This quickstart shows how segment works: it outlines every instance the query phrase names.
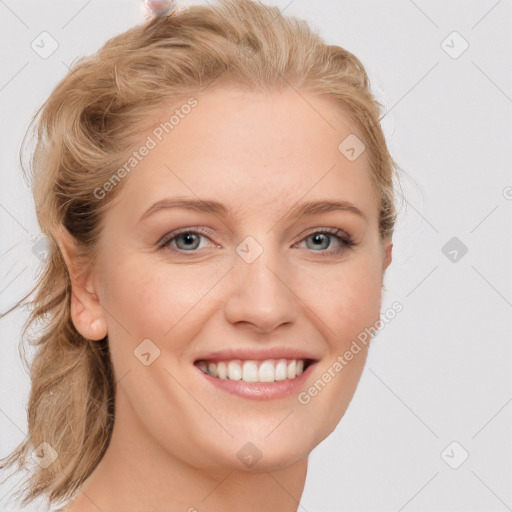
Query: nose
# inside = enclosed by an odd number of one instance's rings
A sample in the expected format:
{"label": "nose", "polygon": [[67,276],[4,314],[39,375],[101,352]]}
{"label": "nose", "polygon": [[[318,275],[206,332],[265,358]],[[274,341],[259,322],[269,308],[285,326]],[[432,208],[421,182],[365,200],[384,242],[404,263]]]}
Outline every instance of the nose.
{"label": "nose", "polygon": [[269,333],[284,324],[290,324],[296,321],[299,311],[298,300],[289,283],[290,273],[286,266],[269,250],[264,250],[262,254],[249,264],[237,255],[231,277],[231,286],[228,297],[225,303],[225,315],[227,320],[234,325],[244,326],[258,333]]}

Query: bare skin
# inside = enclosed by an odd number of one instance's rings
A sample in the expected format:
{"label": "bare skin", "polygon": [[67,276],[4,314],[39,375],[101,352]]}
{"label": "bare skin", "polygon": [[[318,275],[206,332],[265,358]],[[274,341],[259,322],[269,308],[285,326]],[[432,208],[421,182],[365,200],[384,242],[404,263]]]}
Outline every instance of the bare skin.
{"label": "bare skin", "polygon": [[[123,189],[108,213],[100,241],[100,260],[84,274],[73,273],[72,317],[79,332],[93,340],[108,336],[117,383],[115,422],[111,443],[101,461],[66,510],[70,512],[159,511],[296,512],[304,487],[309,452],[334,430],[350,404],[366,361],[366,346],[340,371],[333,374],[333,362],[347,351],[360,332],[379,321],[384,273],[391,261],[392,241],[380,239],[378,228],[378,196],[371,179],[366,152],[351,162],[337,148],[349,134],[357,132],[344,109],[324,98],[290,90],[269,95],[222,87],[195,96],[199,104],[142,160],[122,185]],[[193,362],[214,350],[239,349],[297,348],[313,356],[316,361],[300,391],[306,391],[327,371],[336,376],[306,404],[299,402],[297,393],[273,400],[254,400],[224,392],[210,384]],[[161,208],[141,220],[144,213],[158,200],[175,196],[223,202],[229,212],[216,214],[182,209]],[[300,202],[324,200],[347,201],[358,209],[333,210],[300,217],[288,215]],[[183,233],[166,247],[156,248],[160,238],[181,227],[196,233],[197,244],[190,250],[184,243]],[[161,351],[148,367],[134,356],[134,350],[147,338]],[[263,250],[250,264],[235,250],[250,235]],[[236,454],[249,443],[255,446],[262,457],[251,468]],[[141,133],[141,143],[162,120],[167,119],[176,105],[163,108]],[[356,243],[349,247],[331,231],[321,240],[314,238],[327,229],[340,229]],[[71,269],[74,261],[73,247],[63,233],[60,241]]]}

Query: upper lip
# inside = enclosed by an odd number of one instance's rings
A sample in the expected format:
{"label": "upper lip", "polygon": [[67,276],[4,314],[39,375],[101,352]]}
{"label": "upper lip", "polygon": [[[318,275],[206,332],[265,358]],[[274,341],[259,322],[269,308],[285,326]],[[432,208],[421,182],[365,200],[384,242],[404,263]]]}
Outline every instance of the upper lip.
{"label": "upper lip", "polygon": [[195,362],[202,361],[207,361],[240,360],[267,360],[272,359],[305,360],[316,361],[319,359],[307,351],[292,347],[276,347],[272,348],[259,349],[243,348],[237,348],[218,350],[201,356],[195,359]]}

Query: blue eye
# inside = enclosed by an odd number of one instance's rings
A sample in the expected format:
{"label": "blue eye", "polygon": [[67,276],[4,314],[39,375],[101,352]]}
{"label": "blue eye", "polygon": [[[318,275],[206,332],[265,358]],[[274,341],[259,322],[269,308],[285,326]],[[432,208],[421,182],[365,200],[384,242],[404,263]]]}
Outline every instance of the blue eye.
{"label": "blue eye", "polygon": [[[174,251],[178,252],[182,251],[187,252],[194,251],[200,248],[199,246],[201,237],[202,238],[206,239],[209,238],[199,232],[191,229],[185,229],[177,232],[175,231],[164,236],[157,244],[159,248],[163,249],[169,246]],[[176,248],[170,245],[175,241]]]}
{"label": "blue eye", "polygon": [[[336,228],[327,228],[312,232],[293,247],[297,247],[300,243],[305,242],[308,249],[318,253],[322,256],[336,256],[348,250],[356,245],[352,239],[346,232]],[[187,252],[194,253],[206,247],[205,245],[201,246],[201,239],[208,240],[212,243],[212,247],[221,247],[213,243],[210,238],[200,231],[194,229],[186,228],[171,232],[164,236],[157,244],[159,249],[169,248],[171,251],[182,254]],[[334,241],[334,248],[331,247]],[[306,243],[311,240],[311,244]]]}
{"label": "blue eye", "polygon": [[[327,228],[320,231],[316,231],[306,236],[301,242],[306,242],[306,246],[315,252],[319,252],[321,256],[329,256],[338,255],[356,245],[350,236],[345,232],[336,228]],[[331,248],[333,238],[335,241],[335,247]],[[307,241],[312,240],[312,244],[308,245]]]}

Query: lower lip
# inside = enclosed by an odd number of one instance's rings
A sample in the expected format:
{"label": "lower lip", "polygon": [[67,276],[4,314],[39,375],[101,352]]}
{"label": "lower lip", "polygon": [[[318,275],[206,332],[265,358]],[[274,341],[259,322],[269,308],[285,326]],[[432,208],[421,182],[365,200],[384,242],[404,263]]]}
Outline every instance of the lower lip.
{"label": "lower lip", "polygon": [[257,400],[270,400],[284,398],[297,394],[304,385],[312,371],[316,363],[311,363],[301,374],[293,379],[288,379],[266,383],[259,382],[253,383],[248,383],[241,380],[232,380],[215,378],[196,367],[200,374],[205,378],[208,383],[225,392],[248,399]]}

